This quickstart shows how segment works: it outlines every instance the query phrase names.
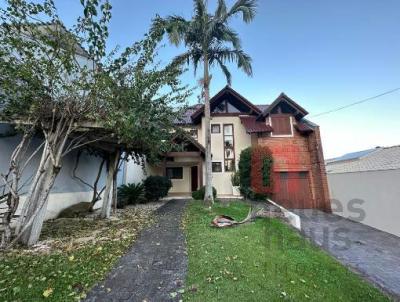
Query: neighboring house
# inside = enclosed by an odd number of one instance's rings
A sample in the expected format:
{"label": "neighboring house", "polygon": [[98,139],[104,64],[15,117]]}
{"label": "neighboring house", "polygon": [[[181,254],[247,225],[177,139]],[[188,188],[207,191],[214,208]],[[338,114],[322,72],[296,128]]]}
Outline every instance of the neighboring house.
{"label": "neighboring house", "polygon": [[[72,152],[63,159],[61,171],[57,178],[49,197],[49,201],[46,215],[46,219],[56,218],[62,210],[74,204],[84,201],[88,202],[91,200],[92,192],[91,188],[83,184],[75,178],[71,177],[75,164],[76,152]],[[6,175],[9,168],[9,163],[12,153],[21,140],[21,135],[16,132],[12,124],[0,119],[0,174]],[[101,161],[100,157],[91,156],[83,154],[76,172],[77,176],[81,178],[89,184],[93,184],[100,166]],[[20,206],[16,214],[19,214],[26,197],[26,195],[35,172],[40,160],[41,152],[38,152],[27,167],[23,174],[20,182],[21,186],[21,201]],[[87,66],[89,69],[94,67],[94,62],[89,57],[89,55],[83,47],[78,43],[76,43],[76,61],[82,66]],[[33,140],[26,152],[28,158],[43,141],[39,134]],[[39,25],[41,29],[46,30],[55,26],[60,26],[60,30],[66,31],[65,26],[48,23],[49,24]],[[102,188],[105,182],[106,169],[103,166],[103,172],[99,181],[99,187]],[[0,195],[3,195],[4,183],[0,177]],[[0,205],[0,214],[5,211],[6,206],[4,203]],[[95,207],[101,206],[101,201],[99,201]],[[0,113],[3,108],[0,105]]]}
{"label": "neighboring house", "polygon": [[[285,206],[291,208],[317,208],[329,211],[330,207],[327,183],[320,136],[319,127],[303,118],[309,113],[283,93],[270,105],[255,105],[230,87],[226,86],[210,100],[211,110],[211,137],[213,185],[217,190],[219,197],[232,197],[233,191],[231,180],[231,175],[237,168],[241,151],[247,147],[259,145],[267,146],[272,150],[274,161],[274,181],[275,193],[273,199]],[[139,181],[146,175],[166,175],[172,180],[173,186],[170,192],[171,196],[187,196],[205,184],[204,148],[205,141],[204,106],[199,104],[189,108],[182,118],[175,122],[190,134],[191,139],[187,140],[187,148],[183,151],[166,154],[163,163],[157,166],[146,165],[144,173],[140,167],[133,163],[128,164],[125,170],[125,179],[126,183]]]}
{"label": "neighboring house", "polygon": [[392,147],[379,147],[372,149],[347,154],[338,158],[327,160],[326,167],[331,198],[332,198],[332,209],[334,213],[347,218],[352,219],[383,231],[391,233],[400,237],[400,222],[399,218],[400,208],[400,146],[394,146]]}
{"label": "neighboring house", "polygon": [[[50,193],[46,216],[46,219],[56,218],[62,210],[74,204],[84,201],[89,202],[92,196],[92,189],[71,176],[76,162],[76,152],[72,152],[63,159],[62,168]],[[5,175],[9,168],[9,162],[12,153],[21,140],[21,135],[14,132],[11,125],[0,122],[0,173]],[[89,183],[93,184],[100,166],[101,158],[83,154],[79,161],[79,165],[76,170],[76,175]],[[21,205],[17,213],[18,214],[25,199],[35,172],[40,160],[41,152],[38,152],[26,168],[23,174],[20,182],[21,186]],[[27,159],[43,141],[39,136],[33,139],[27,152]],[[99,184],[100,189],[105,183],[106,170],[103,166],[103,172]],[[0,180],[0,196],[3,191],[4,182]],[[0,204],[0,213],[5,210],[6,204]],[[99,201],[97,206],[101,206],[101,201]]]}

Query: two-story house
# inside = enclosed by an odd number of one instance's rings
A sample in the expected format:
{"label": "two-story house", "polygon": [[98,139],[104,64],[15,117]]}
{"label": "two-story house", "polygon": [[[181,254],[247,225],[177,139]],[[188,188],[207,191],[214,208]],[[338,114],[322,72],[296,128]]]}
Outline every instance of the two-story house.
{"label": "two-story house", "polygon": [[[327,181],[319,130],[318,126],[303,118],[309,113],[283,93],[269,105],[255,105],[230,87],[226,86],[210,100],[211,116],[212,182],[218,193],[218,197],[231,197],[233,193],[231,181],[231,175],[237,168],[241,151],[250,146],[261,145],[269,147],[273,154],[274,192],[273,197],[275,201],[289,208],[317,208],[330,211]],[[162,164],[157,166],[150,166],[146,168],[148,174],[165,175],[171,179],[173,186],[170,192],[171,196],[187,196],[205,183],[204,149],[205,141],[204,106],[199,104],[189,108],[181,119],[177,120],[177,124],[188,132],[192,136],[186,140],[185,150],[178,152],[171,152],[166,155]],[[127,167],[125,176],[126,182],[138,182],[141,177],[140,172],[132,164]]]}

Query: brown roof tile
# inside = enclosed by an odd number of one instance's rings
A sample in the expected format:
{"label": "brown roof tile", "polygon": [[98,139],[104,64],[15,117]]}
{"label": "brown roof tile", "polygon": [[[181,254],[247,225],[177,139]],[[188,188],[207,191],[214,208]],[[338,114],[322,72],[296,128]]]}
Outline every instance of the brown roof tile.
{"label": "brown roof tile", "polygon": [[240,116],[241,123],[242,123],[245,128],[247,133],[251,134],[252,133],[256,133],[271,132],[273,129],[268,125],[264,122],[260,122],[256,121],[256,117],[254,116]]}

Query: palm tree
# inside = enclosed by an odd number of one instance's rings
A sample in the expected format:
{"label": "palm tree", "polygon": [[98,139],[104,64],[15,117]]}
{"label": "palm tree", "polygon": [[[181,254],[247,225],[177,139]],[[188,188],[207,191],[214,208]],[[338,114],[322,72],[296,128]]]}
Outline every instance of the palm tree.
{"label": "palm tree", "polygon": [[243,70],[248,75],[252,75],[251,57],[241,49],[241,42],[236,31],[229,27],[229,22],[231,18],[238,15],[241,16],[244,22],[248,23],[252,21],[256,12],[256,0],[237,0],[235,4],[228,10],[225,0],[218,0],[218,4],[214,15],[207,12],[207,0],[194,0],[194,14],[189,21],[180,16],[172,15],[165,18],[157,17],[154,21],[154,27],[163,30],[167,35],[171,44],[178,46],[182,44],[186,47],[186,52],[176,57],[173,61],[183,64],[193,64],[195,74],[199,64],[203,64],[204,75],[201,82],[203,87],[205,124],[206,170],[206,180],[204,201],[208,203],[213,203],[212,184],[211,142],[210,121],[210,96],[209,91],[211,78],[209,72],[210,67],[218,66],[223,72],[227,79],[228,85],[231,85],[232,77],[226,63],[236,63],[238,68]]}

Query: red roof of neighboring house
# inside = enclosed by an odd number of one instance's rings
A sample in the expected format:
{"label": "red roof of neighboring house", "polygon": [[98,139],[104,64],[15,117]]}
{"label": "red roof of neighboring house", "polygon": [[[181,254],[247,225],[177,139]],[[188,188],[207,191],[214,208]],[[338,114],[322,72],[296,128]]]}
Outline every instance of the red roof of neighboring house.
{"label": "red roof of neighboring house", "polygon": [[260,122],[256,121],[257,116],[240,116],[241,123],[242,123],[246,130],[246,132],[250,134],[253,133],[271,132],[273,129],[268,125],[264,122]]}

